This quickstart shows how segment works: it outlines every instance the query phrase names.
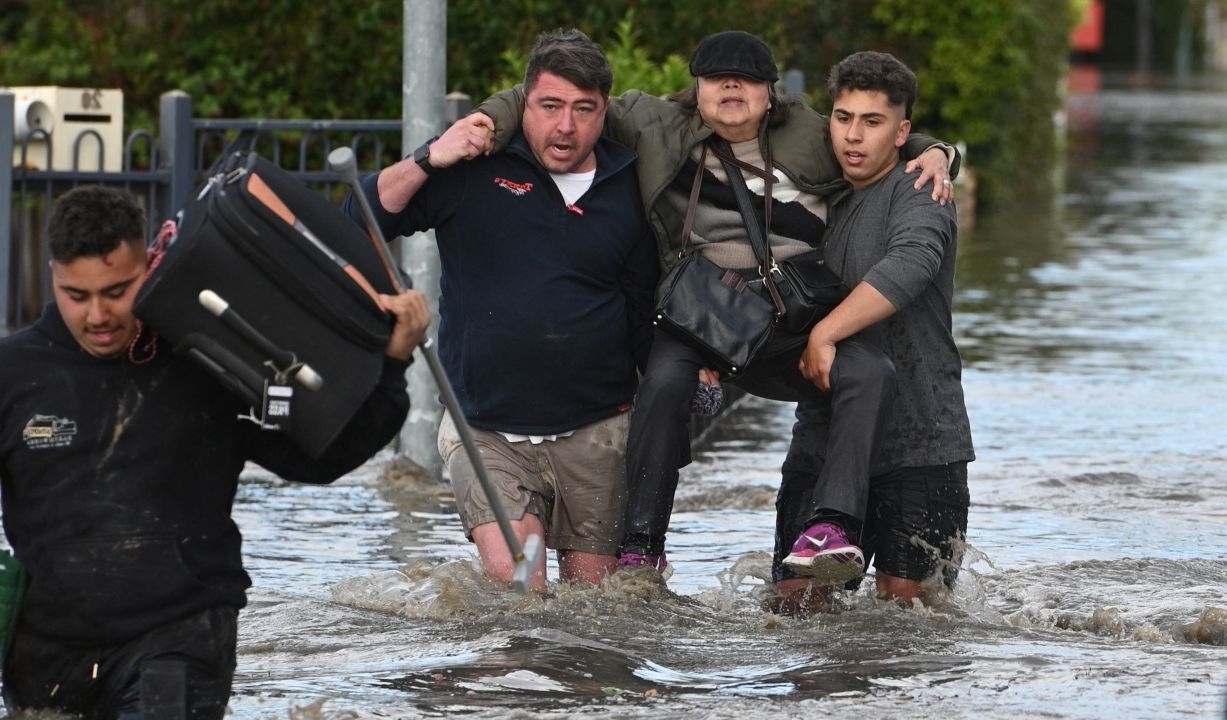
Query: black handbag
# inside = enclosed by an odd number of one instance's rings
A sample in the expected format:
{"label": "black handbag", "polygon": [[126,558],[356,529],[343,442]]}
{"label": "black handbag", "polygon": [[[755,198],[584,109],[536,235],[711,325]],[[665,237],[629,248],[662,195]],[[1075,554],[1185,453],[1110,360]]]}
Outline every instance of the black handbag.
{"label": "black handbag", "polygon": [[772,276],[785,307],[785,314],[778,320],[783,330],[789,334],[806,335],[813,326],[847,297],[849,291],[838,276],[825,264],[823,252],[819,250],[812,250],[778,262],[773,268]]}
{"label": "black handbag", "polygon": [[[707,149],[705,145],[692,186],[682,232],[682,248],[677,261],[662,280],[657,292],[654,324],[702,354],[707,365],[732,378],[745,370],[771,338],[781,306],[754,290],[744,276],[733,270],[722,268],[703,257],[689,242]],[[765,272],[767,256],[760,253],[757,243],[751,242]]]}
{"label": "black handbag", "polygon": [[766,159],[766,169],[762,170],[739,160],[730,152],[726,153],[719,145],[713,150],[724,166],[753,246],[758,255],[758,247],[763,247],[769,270],[763,274],[763,287],[769,297],[781,308],[777,322],[776,336],[771,345],[773,351],[787,349],[802,344],[807,340],[809,330],[847,296],[848,290],[837,275],[825,264],[823,250],[815,249],[778,262],[772,257],[769,244],[754,212],[749,192],[739,168],[744,169],[760,177],[764,182],[764,227],[770,228],[772,213],[772,188],[774,177],[769,147]]}
{"label": "black handbag", "polygon": [[698,251],[690,250],[682,254],[663,280],[658,290],[654,323],[679,340],[700,352],[709,366],[732,378],[745,370],[771,337],[777,315],[775,306],[758,292],[750,288],[745,278],[735,271],[721,268],[705,258]]}

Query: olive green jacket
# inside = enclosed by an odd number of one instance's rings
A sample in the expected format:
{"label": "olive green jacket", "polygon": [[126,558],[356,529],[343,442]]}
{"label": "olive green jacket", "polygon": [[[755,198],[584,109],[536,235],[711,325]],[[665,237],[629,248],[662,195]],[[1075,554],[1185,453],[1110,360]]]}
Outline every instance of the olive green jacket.
{"label": "olive green jacket", "polygon": [[[632,148],[637,154],[637,172],[643,206],[656,238],[662,268],[665,272],[677,258],[681,247],[681,227],[683,219],[661,202],[663,191],[677,175],[694,148],[714,134],[697,113],[689,113],[680,103],[634,90],[630,90],[619,96],[612,97],[605,118],[604,135]],[[788,177],[801,191],[828,198],[828,203],[848,188],[831,147],[828,118],[798,102],[786,122],[774,126],[764,121],[760,130],[760,147],[770,147],[773,166]],[[475,109],[494,120],[496,129],[495,150],[502,150],[518,130],[524,106],[523,85],[493,94]],[[912,135],[904,147],[904,157],[915,157],[939,142],[924,136]],[[951,172],[957,171],[957,154]]]}

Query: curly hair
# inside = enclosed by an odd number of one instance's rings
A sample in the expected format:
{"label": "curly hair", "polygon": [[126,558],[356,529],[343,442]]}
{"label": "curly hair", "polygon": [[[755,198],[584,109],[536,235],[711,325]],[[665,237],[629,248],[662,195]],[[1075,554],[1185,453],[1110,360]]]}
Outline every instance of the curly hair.
{"label": "curly hair", "polygon": [[833,66],[828,74],[827,89],[832,102],[842,92],[849,90],[875,91],[885,93],[890,105],[904,107],[905,118],[910,119],[917,94],[918,83],[915,75],[906,65],[890,54],[870,51],[865,51],[852,54]]}
{"label": "curly hair", "polygon": [[117,188],[100,185],[87,185],[72,189],[60,197],[53,208],[48,225],[48,246],[52,259],[65,264],[81,257],[105,257],[122,243],[146,244],[146,228],[145,213],[133,195]]}

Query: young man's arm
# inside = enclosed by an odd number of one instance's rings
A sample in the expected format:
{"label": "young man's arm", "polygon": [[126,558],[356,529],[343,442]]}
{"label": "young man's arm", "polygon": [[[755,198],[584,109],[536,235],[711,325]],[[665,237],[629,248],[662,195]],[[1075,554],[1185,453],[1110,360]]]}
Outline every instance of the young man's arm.
{"label": "young man's arm", "polygon": [[936,204],[924,194],[907,191],[892,204],[887,221],[886,253],[863,277],[845,300],[812,328],[799,365],[800,373],[824,391],[830,390],[829,374],[835,355],[837,343],[893,315],[924,290],[938,272],[955,236],[956,224],[953,208]]}
{"label": "young man's arm", "polygon": [[410,404],[406,388],[405,372],[415,349],[421,344],[430,321],[429,305],[421,292],[410,290],[398,295],[380,295],[381,306],[395,319],[385,351],[383,371],[374,389],[330,446],[317,458],[310,458],[284,434],[270,432],[251,425],[248,438],[251,459],[269,470],[290,481],[317,484],[330,483],[359,466],[393,440],[403,426]]}
{"label": "young man's arm", "polygon": [[837,343],[894,314],[898,310],[886,297],[869,283],[861,281],[853,289],[846,298],[811,329],[806,347],[802,354],[799,364],[800,373],[826,393],[830,390],[830,371],[834,361]]}

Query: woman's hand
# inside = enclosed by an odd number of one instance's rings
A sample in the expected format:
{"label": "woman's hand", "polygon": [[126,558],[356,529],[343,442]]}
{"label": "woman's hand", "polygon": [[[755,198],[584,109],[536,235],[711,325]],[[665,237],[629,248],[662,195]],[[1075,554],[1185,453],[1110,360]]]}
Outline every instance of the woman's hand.
{"label": "woman's hand", "polygon": [[933,146],[916,158],[907,163],[904,170],[909,174],[919,169],[920,173],[914,185],[917,190],[925,187],[931,180],[933,185],[932,199],[944,205],[953,200],[953,184],[950,178],[948,169],[949,161],[943,149],[938,146]]}

